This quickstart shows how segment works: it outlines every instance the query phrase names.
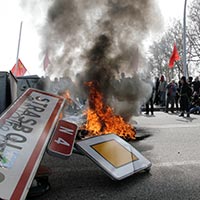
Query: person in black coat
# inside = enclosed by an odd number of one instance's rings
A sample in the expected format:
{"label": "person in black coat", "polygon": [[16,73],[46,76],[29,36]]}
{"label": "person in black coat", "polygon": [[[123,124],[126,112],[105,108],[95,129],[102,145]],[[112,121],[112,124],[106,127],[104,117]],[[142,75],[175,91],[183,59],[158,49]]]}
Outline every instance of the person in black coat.
{"label": "person in black coat", "polygon": [[160,81],[158,77],[156,77],[155,80],[155,97],[154,101],[155,105],[159,105],[160,103],[160,98],[159,87]]}
{"label": "person in black coat", "polygon": [[151,115],[154,115],[154,98],[155,88],[153,84],[154,83],[150,83],[152,84],[152,90],[151,95],[147,102],[146,103],[146,113],[144,114],[149,115],[149,112],[151,112]]}
{"label": "person in black coat", "polygon": [[190,107],[190,103],[192,95],[192,90],[188,83],[187,84],[186,78],[184,75],[181,79],[180,97],[180,106],[181,114],[178,116],[182,116],[184,117],[185,110],[187,114],[187,117],[190,117],[189,111]]}

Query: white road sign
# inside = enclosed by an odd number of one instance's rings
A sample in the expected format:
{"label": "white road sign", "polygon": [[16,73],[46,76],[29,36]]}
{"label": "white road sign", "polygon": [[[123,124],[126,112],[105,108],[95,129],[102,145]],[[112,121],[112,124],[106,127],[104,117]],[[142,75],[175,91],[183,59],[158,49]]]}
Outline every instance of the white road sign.
{"label": "white road sign", "polygon": [[59,117],[65,102],[64,98],[42,91],[34,89],[29,89],[21,96],[4,112],[0,118],[0,198],[8,200],[20,200],[25,199],[43,155],[44,153],[54,127]]}

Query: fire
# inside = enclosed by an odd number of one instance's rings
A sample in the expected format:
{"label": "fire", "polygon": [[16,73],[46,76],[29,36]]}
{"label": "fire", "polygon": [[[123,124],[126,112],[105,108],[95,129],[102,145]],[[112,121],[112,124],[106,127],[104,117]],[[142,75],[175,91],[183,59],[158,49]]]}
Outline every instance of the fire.
{"label": "fire", "polygon": [[86,113],[87,113],[87,121],[83,127],[82,128],[88,131],[90,136],[91,135],[99,135],[103,134],[114,133],[125,139],[135,139],[135,133],[136,135],[134,128],[129,124],[125,122],[121,116],[118,116],[114,114],[113,110],[110,106],[104,105],[103,101],[103,97],[102,93],[97,90],[97,85],[93,82],[88,82],[87,85],[88,85],[90,90],[89,97],[89,108]]}
{"label": "fire", "polygon": [[70,96],[70,93],[67,89],[62,95],[66,100],[68,104],[72,104],[73,102]]}
{"label": "fire", "polygon": [[[67,110],[68,109],[73,106],[73,101],[70,95],[70,93],[67,89],[66,91],[60,93],[60,95],[64,97],[66,100],[65,106]],[[59,118],[60,119],[61,119],[65,116],[64,115],[61,111]]]}
{"label": "fire", "polygon": [[[98,90],[97,84],[93,82],[89,82],[85,84],[89,87],[89,107],[85,112],[85,113],[87,117],[86,123],[79,129],[83,130],[87,130],[89,136],[99,135],[111,133],[114,133],[125,139],[135,139],[135,129],[129,124],[125,122],[121,116],[119,116],[115,115],[113,109],[109,106],[104,104],[103,97],[102,93]],[[70,92],[67,90],[61,95],[66,99],[67,103],[66,106],[73,106],[73,101],[70,96]],[[63,114],[61,114],[61,119],[63,116]]]}

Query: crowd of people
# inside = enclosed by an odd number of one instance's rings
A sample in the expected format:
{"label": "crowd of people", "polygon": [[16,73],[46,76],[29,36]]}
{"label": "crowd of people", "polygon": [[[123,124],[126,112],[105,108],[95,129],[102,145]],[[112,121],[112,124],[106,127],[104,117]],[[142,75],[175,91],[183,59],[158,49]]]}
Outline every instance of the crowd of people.
{"label": "crowd of people", "polygon": [[165,112],[169,112],[174,113],[175,111],[180,114],[178,115],[184,117],[185,115],[189,118],[191,113],[196,114],[200,114],[200,83],[198,75],[194,80],[193,77],[189,77],[187,80],[185,76],[181,77],[179,81],[176,82],[173,78],[171,81],[167,82],[165,77],[162,74],[160,78],[156,77],[155,82],[150,99],[146,102],[146,114],[149,114],[149,110],[153,116],[154,111],[154,105],[157,106],[161,106],[159,107],[164,108]]}
{"label": "crowd of people", "polygon": [[[145,104],[145,114],[149,115],[150,112],[153,116],[156,107],[162,108],[166,113],[170,112],[173,113],[177,113],[184,118],[185,115],[190,118],[190,114],[200,114],[200,81],[198,76],[194,78],[190,76],[187,80],[185,76],[181,76],[180,80],[176,81],[174,79],[167,81],[164,75],[159,76],[161,77],[156,77],[153,85],[152,86],[152,93],[149,99]],[[69,91],[73,91],[72,96],[75,90],[76,92],[76,87],[74,83],[70,77],[66,77],[58,79],[59,78],[55,78],[52,82],[49,77],[42,77],[38,83],[37,88],[45,90],[49,92],[57,93],[59,91],[66,91],[66,85]],[[71,98],[76,99],[76,96]],[[83,104],[83,102],[79,102]]]}

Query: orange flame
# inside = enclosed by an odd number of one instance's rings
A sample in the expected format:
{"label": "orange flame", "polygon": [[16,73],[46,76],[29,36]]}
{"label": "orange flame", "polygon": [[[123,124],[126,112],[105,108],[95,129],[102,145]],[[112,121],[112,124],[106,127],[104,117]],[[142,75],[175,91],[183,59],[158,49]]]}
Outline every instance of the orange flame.
{"label": "orange flame", "polygon": [[94,82],[88,82],[87,85],[88,85],[90,89],[89,100],[89,108],[87,111],[87,121],[85,125],[82,128],[88,131],[90,136],[91,135],[99,135],[103,134],[114,133],[125,139],[135,139],[135,133],[136,135],[134,128],[129,124],[125,122],[121,116],[119,116],[115,115],[111,107],[104,105],[103,100],[103,95],[98,91],[96,86]]}
{"label": "orange flame", "polygon": [[62,95],[67,101],[68,104],[72,104],[73,102],[70,96],[70,93],[67,89]]}

